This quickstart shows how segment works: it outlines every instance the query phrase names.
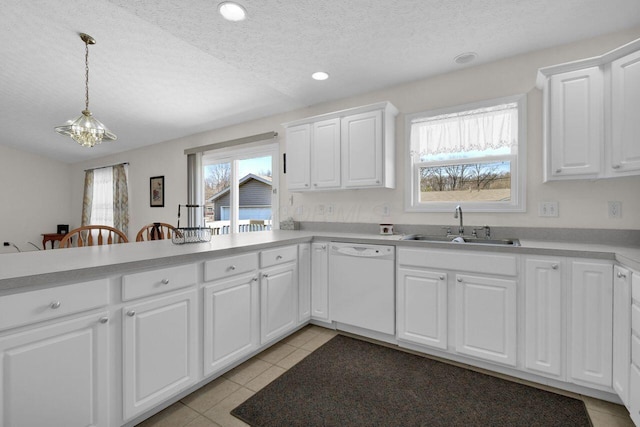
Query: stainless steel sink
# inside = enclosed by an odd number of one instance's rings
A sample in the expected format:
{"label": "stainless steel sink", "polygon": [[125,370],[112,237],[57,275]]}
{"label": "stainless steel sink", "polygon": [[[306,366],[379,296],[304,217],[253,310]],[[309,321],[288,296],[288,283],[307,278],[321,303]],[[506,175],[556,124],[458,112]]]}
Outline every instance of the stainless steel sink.
{"label": "stainless steel sink", "polygon": [[520,246],[520,243],[518,239],[486,239],[466,236],[461,239],[460,236],[432,236],[415,234],[405,236],[400,240],[410,240],[432,242],[445,242],[463,244],[472,244],[495,245]]}

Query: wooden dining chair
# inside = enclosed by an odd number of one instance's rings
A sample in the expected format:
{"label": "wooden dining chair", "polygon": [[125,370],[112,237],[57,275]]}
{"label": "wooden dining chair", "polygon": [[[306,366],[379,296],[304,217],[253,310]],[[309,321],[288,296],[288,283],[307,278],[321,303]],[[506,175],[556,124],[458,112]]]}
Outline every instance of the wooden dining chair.
{"label": "wooden dining chair", "polygon": [[125,234],[121,231],[113,227],[102,225],[87,225],[72,230],[64,236],[60,242],[59,247],[62,248],[71,247],[74,240],[76,241],[76,247],[117,244],[118,243],[128,243],[128,240]]}
{"label": "wooden dining chair", "polygon": [[180,231],[175,227],[167,223],[158,222],[154,222],[154,223],[146,225],[137,233],[136,238],[136,242],[155,240],[171,239],[173,235],[181,236]]}

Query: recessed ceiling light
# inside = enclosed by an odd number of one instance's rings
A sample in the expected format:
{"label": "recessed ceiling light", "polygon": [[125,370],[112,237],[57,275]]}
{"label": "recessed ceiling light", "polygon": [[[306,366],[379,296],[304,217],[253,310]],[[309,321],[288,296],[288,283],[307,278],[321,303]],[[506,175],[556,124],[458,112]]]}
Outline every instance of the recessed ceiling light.
{"label": "recessed ceiling light", "polygon": [[329,75],[329,74],[325,72],[320,71],[312,74],[312,78],[319,81],[328,79]]}
{"label": "recessed ceiling light", "polygon": [[247,13],[246,9],[241,5],[234,2],[227,1],[219,4],[218,9],[219,13],[227,20],[232,21],[241,21],[246,19]]}
{"label": "recessed ceiling light", "polygon": [[467,63],[471,62],[477,58],[477,53],[473,52],[467,52],[459,55],[454,58],[454,61],[458,64],[467,64]]}

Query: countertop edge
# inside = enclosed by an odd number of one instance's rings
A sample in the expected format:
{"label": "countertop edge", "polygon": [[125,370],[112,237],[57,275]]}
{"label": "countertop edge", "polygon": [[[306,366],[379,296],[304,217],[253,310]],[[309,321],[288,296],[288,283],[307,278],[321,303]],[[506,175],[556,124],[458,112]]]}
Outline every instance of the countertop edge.
{"label": "countertop edge", "polygon": [[[351,242],[365,244],[389,244],[399,247],[406,247],[489,252],[599,259],[618,262],[634,270],[640,270],[640,248],[578,243],[571,243],[523,240],[519,247],[475,244],[454,244],[446,242],[432,242],[401,240],[403,235],[385,235],[314,231],[291,231],[277,230],[214,237],[215,242],[186,245],[173,245],[170,241],[138,242],[134,244],[146,246],[113,245],[96,248],[78,248],[59,250],[0,255],[0,277],[0,293],[4,294],[60,285],[99,278],[120,275],[160,266],[165,267],[194,262],[251,251],[256,251],[277,246],[319,241]],[[75,250],[72,264],[65,266],[68,257],[63,256]],[[54,265],[48,268],[42,263]],[[11,276],[11,270],[19,272]]]}

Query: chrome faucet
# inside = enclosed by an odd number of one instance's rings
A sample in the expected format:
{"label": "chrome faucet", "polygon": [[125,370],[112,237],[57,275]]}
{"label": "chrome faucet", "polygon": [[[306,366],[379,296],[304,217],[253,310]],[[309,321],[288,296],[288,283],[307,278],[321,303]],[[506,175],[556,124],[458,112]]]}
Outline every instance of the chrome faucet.
{"label": "chrome faucet", "polygon": [[460,205],[459,205],[455,207],[454,218],[459,218],[460,222],[459,224],[458,231],[458,232],[461,237],[464,233],[463,219],[463,215],[462,210]]}

